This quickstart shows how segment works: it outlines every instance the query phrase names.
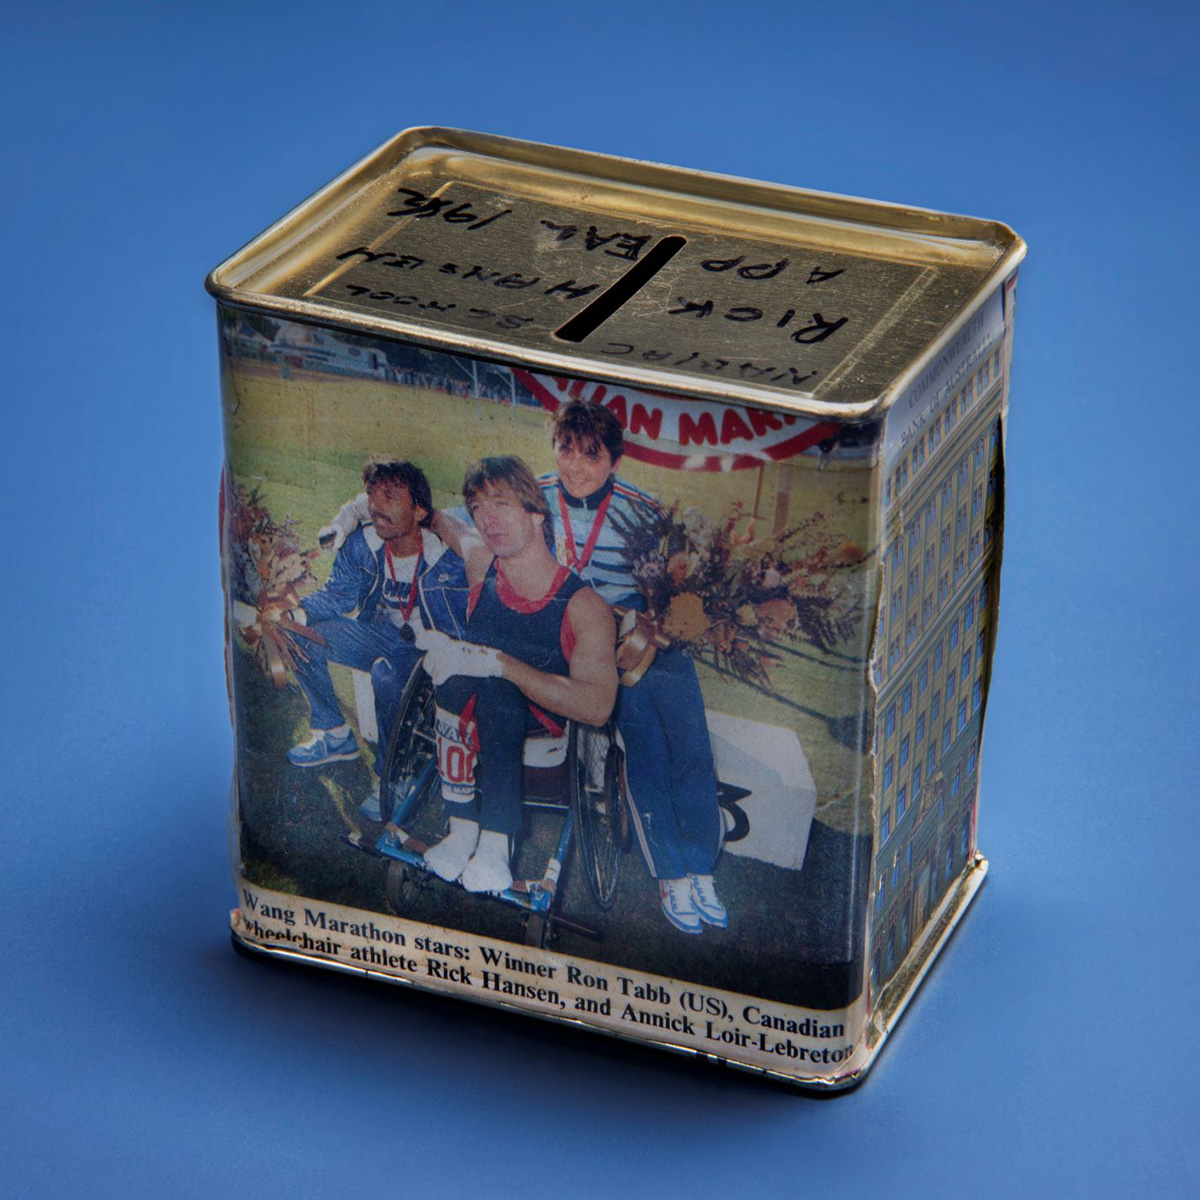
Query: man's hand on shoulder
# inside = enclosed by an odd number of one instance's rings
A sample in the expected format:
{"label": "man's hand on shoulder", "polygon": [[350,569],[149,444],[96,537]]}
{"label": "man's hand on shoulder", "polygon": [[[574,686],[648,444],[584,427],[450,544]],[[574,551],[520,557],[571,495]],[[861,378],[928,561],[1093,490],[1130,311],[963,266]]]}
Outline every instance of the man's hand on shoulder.
{"label": "man's hand on shoulder", "polygon": [[369,516],[365,493],[342,505],[330,523],[318,531],[318,541],[322,547],[336,551],[340,550],[346,540]]}

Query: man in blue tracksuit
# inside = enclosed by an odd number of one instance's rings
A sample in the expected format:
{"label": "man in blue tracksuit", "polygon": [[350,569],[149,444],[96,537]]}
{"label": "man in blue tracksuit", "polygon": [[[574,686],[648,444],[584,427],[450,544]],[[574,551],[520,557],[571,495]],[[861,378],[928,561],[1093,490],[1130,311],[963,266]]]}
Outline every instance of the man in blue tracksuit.
{"label": "man in blue tracksuit", "polygon": [[[403,688],[421,656],[416,643],[426,631],[438,631],[455,638],[464,637],[469,589],[463,561],[429,529],[434,513],[429,483],[420,468],[392,457],[380,456],[369,459],[363,469],[367,520],[349,532],[330,529],[340,543],[330,578],[319,590],[303,598],[293,617],[319,635],[322,641],[299,639],[295,676],[310,705],[312,736],[287,752],[288,759],[297,767],[313,767],[358,757],[359,747],[333,688],[328,665],[332,662],[371,672],[380,740],[376,768],[383,766],[387,740]],[[364,815],[378,818],[378,782],[363,806]]]}
{"label": "man in blue tracksuit", "polygon": [[[721,822],[714,762],[706,724],[703,699],[694,665],[680,647],[661,650],[638,683],[620,688],[616,719],[626,749],[626,771],[636,830],[651,873],[659,882],[662,907],[666,919],[681,932],[699,934],[704,924],[725,928],[729,917],[714,888],[713,874],[721,848]],[[655,498],[615,476],[624,449],[623,430],[615,414],[600,405],[576,399],[560,407],[555,414],[553,441],[557,471],[539,480],[553,519],[557,556],[611,605],[642,610],[645,606],[625,557],[625,528],[660,510]]]}

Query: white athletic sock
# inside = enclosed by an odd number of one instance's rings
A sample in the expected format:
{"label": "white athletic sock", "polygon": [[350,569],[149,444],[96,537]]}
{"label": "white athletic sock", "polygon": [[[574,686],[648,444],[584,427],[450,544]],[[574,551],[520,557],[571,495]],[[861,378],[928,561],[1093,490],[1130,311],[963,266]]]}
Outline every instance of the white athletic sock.
{"label": "white athletic sock", "polygon": [[451,816],[449,820],[450,831],[447,836],[426,851],[424,858],[427,867],[442,879],[452,883],[459,878],[475,850],[479,837],[479,824],[473,820]]}
{"label": "white athletic sock", "polygon": [[501,892],[511,887],[513,882],[510,865],[509,835],[493,831],[482,831],[475,851],[461,873],[460,882],[465,890],[472,892]]}
{"label": "white athletic sock", "polygon": [[339,740],[344,739],[350,732],[350,727],[346,722],[336,727],[323,731],[328,737]]}

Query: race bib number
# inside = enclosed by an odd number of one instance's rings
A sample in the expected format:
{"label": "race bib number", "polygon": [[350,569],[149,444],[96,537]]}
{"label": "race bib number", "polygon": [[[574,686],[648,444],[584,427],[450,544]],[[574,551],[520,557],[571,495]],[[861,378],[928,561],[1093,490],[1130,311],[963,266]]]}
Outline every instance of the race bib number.
{"label": "race bib number", "polygon": [[448,802],[467,803],[474,800],[476,752],[477,741],[473,722],[469,718],[437,708],[435,718],[438,767],[443,796]]}

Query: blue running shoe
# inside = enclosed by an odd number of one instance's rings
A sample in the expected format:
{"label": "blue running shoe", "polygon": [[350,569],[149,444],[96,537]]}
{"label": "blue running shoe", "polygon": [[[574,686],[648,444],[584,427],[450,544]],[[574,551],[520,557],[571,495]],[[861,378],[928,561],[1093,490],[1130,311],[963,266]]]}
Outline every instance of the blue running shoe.
{"label": "blue running shoe", "polygon": [[717,896],[711,875],[690,874],[689,878],[693,903],[701,919],[705,922],[717,928],[726,928],[728,924],[728,914],[726,908]]}
{"label": "blue running shoe", "polygon": [[702,930],[701,917],[695,903],[689,878],[683,877],[678,879],[660,880],[660,895],[663,912],[669,922],[678,930],[687,934],[700,934]]}
{"label": "blue running shoe", "polygon": [[287,758],[294,766],[308,768],[321,766],[332,762],[358,759],[360,752],[357,741],[352,730],[342,737],[332,737],[328,731],[318,730],[307,742],[296,745],[287,752]]}

